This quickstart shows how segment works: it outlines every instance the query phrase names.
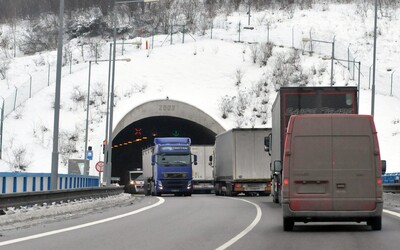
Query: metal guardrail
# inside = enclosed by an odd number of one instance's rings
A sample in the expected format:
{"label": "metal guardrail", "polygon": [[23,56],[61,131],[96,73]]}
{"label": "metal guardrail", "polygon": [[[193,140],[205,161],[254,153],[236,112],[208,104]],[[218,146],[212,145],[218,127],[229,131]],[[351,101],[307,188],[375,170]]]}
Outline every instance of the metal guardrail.
{"label": "metal guardrail", "polygon": [[[0,192],[1,194],[25,192],[46,191],[50,190],[51,177],[51,173],[32,173],[20,172],[22,173],[14,172],[0,172]],[[57,182],[58,184],[57,186],[59,190],[70,189],[77,189],[91,187],[99,187],[99,177],[95,176],[72,174],[59,174]]]}
{"label": "metal guardrail", "polygon": [[62,201],[66,202],[70,200],[75,200],[91,198],[95,198],[106,197],[120,194],[124,192],[124,186],[116,187],[105,187],[87,188],[68,190],[43,191],[35,192],[16,193],[4,194],[0,194],[0,210],[5,210],[10,207],[31,206],[36,204],[41,205],[45,203],[50,204],[54,202],[58,203]]}
{"label": "metal guardrail", "polygon": [[383,184],[383,191],[387,193],[400,193],[400,183],[397,183],[393,184]]}

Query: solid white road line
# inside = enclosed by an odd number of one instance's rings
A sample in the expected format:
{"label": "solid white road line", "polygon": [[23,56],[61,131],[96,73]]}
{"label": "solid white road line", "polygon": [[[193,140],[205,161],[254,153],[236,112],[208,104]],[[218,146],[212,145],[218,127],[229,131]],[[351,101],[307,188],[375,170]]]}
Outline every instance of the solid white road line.
{"label": "solid white road line", "polygon": [[243,199],[233,198],[229,198],[232,199],[243,201],[251,204],[256,207],[257,211],[256,217],[250,225],[236,236],[221,246],[216,249],[217,250],[223,250],[234,244],[234,243],[240,239],[248,233],[257,225],[261,218],[262,214],[261,208],[256,204],[252,202]]}
{"label": "solid white road line", "polygon": [[384,209],[383,208],[383,212],[391,215],[396,216],[400,218],[400,213],[399,213],[392,211]]}
{"label": "solid white road line", "polygon": [[127,213],[108,218],[88,223],[80,225],[52,231],[35,235],[33,235],[21,238],[0,242],[0,246],[3,246],[30,240],[44,237],[57,234],[75,230],[95,225],[115,220],[119,219],[139,213],[158,206],[164,203],[166,201],[162,198],[160,197],[156,197],[160,200],[158,202],[152,205]]}

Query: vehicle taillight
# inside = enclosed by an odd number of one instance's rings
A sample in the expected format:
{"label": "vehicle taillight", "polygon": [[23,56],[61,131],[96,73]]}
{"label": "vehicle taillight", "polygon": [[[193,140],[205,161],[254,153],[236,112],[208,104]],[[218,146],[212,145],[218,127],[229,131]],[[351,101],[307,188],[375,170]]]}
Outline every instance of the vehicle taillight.
{"label": "vehicle taillight", "polygon": [[241,184],[240,183],[236,183],[235,186],[235,188],[241,188]]}
{"label": "vehicle taillight", "polygon": [[289,185],[289,180],[288,179],[284,179],[283,184],[285,185]]}
{"label": "vehicle taillight", "polygon": [[382,178],[377,178],[377,183],[378,185],[382,185]]}

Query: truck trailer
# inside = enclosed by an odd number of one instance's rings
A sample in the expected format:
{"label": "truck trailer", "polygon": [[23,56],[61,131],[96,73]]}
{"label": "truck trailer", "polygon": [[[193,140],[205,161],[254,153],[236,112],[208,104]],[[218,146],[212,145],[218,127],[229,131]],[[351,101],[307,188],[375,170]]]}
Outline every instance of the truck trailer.
{"label": "truck trailer", "polygon": [[264,137],[268,135],[272,130],[268,128],[246,128],[242,129],[232,129],[217,135],[216,137],[214,153],[210,159],[213,163],[214,183],[215,194],[233,196],[243,193],[247,195],[251,195],[256,194],[266,196],[270,195],[270,169],[264,164],[270,161],[270,156],[263,151],[263,143]]}
{"label": "truck trailer", "polygon": [[167,137],[154,138],[154,146],[147,148],[142,151],[143,167],[143,174],[145,182],[145,194],[161,196],[163,194],[170,194],[191,196],[192,192],[192,164],[197,165],[197,156],[191,154],[191,138]]}
{"label": "truck trailer", "polygon": [[271,157],[271,161],[266,162],[271,167],[272,181],[271,194],[275,203],[280,203],[281,181],[281,169],[275,167],[275,161],[283,162],[283,150],[288,122],[291,115],[314,114],[358,114],[357,96],[358,91],[356,87],[281,87],[277,94],[276,98],[272,107],[272,133],[265,139],[264,143],[265,149]]}
{"label": "truck trailer", "polygon": [[210,193],[214,191],[213,169],[209,161],[209,157],[213,154],[214,145],[191,145],[191,153],[197,155],[197,165],[193,165],[193,178],[192,182],[193,188],[193,192],[198,193]]}

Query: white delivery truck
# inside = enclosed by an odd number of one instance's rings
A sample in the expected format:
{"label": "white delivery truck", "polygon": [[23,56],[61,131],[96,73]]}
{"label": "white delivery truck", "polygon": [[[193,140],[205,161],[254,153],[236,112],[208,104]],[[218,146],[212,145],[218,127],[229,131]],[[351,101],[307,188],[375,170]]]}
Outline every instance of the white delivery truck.
{"label": "white delivery truck", "polygon": [[214,188],[213,173],[213,169],[209,161],[209,157],[212,156],[214,147],[213,145],[191,145],[191,153],[197,156],[197,165],[193,165],[193,169],[192,171],[193,177],[192,182],[193,188],[193,192],[198,193],[209,193],[213,192]]}
{"label": "white delivery truck", "polygon": [[214,183],[215,194],[233,196],[242,193],[249,195],[257,194],[266,196],[270,195],[271,190],[270,181],[271,174],[270,171],[270,165],[271,157],[264,152],[264,137],[271,133],[271,128],[244,128],[242,129],[233,129],[217,135],[216,137],[214,153],[211,159],[213,163]]}

